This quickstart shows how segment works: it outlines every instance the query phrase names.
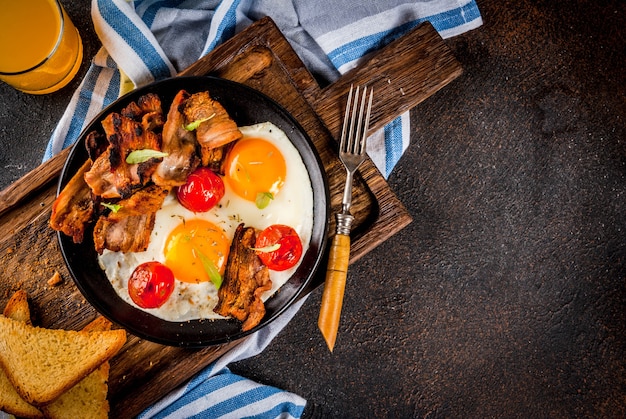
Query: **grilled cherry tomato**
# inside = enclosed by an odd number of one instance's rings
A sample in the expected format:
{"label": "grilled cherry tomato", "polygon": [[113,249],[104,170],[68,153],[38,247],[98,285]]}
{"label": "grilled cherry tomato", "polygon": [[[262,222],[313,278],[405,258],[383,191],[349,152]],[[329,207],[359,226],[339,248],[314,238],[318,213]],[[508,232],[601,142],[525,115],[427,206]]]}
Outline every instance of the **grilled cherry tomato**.
{"label": "grilled cherry tomato", "polygon": [[178,188],[177,193],[178,200],[183,206],[191,211],[198,212],[206,212],[215,206],[221,199],[224,195],[225,191],[224,183],[221,177],[208,168],[204,167],[200,167],[189,175],[186,183]]}
{"label": "grilled cherry tomato", "polygon": [[[257,237],[255,245],[258,255],[261,260],[269,269],[277,271],[282,271],[290,268],[297,264],[301,257],[303,250],[301,241],[296,231],[291,227],[284,225],[276,224],[268,227],[261,232]],[[276,246],[276,250],[271,250]]]}
{"label": "grilled cherry tomato", "polygon": [[161,306],[165,303],[172,293],[174,288],[174,276],[171,270],[163,264],[155,261],[156,262],[146,262],[138,266],[132,274],[128,282],[128,291],[131,298],[137,305],[143,308],[157,308]]}

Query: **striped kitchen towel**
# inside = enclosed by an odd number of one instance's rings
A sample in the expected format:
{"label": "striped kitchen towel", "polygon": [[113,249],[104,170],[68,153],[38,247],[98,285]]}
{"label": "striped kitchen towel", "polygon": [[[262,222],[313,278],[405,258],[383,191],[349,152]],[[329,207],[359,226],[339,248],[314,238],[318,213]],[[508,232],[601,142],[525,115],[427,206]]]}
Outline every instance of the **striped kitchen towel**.
{"label": "striped kitchen towel", "polygon": [[[154,81],[173,76],[253,22],[265,16],[271,16],[313,75],[324,83],[329,83],[358,64],[360,59],[428,19],[444,38],[456,35],[480,26],[482,20],[475,0],[424,0],[411,2],[395,0],[365,2],[361,0],[141,0],[92,0],[92,15],[94,27],[104,46],[93,59],[88,71],[52,135],[44,156],[44,161],[74,143],[85,126],[106,106],[126,92]],[[295,314],[303,303],[303,299],[266,328],[244,339],[240,345],[196,376],[188,383],[145,411],[140,417],[300,417],[306,401],[294,394],[254,383],[231,373],[226,367],[228,363],[260,353]],[[409,144],[409,117],[406,113],[368,139],[368,152],[381,172],[387,177]]]}
{"label": "striped kitchen towel", "polygon": [[260,354],[263,350],[298,311],[305,301],[305,297],[292,306],[267,327],[243,339],[241,343],[199,373],[187,383],[169,394],[139,415],[137,419],[156,418],[230,418],[234,419],[245,418],[300,418],[307,400],[295,394],[267,385],[263,385],[232,373],[226,366],[230,363]]}
{"label": "striped kitchen towel", "polygon": [[[267,15],[271,16],[311,72],[323,83],[330,83],[358,64],[360,59],[407,32],[424,21],[429,20],[442,37],[447,38],[478,27],[483,22],[475,0],[452,0],[364,2],[360,0],[315,1],[301,0],[139,0],[134,2],[123,0],[92,0],[92,13],[95,29],[104,46],[94,59],[88,72],[51,137],[44,156],[45,160],[74,143],[85,126],[103,108],[127,91],[160,79],[173,76],[254,21]],[[409,118],[407,113],[372,135],[368,142],[368,153],[383,175],[387,178],[409,144]]]}

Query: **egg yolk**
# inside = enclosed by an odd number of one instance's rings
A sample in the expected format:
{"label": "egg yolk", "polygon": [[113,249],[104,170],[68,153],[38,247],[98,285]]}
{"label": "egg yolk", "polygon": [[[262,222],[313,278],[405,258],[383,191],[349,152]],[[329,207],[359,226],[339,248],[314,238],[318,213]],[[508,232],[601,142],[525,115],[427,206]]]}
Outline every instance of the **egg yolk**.
{"label": "egg yolk", "polygon": [[171,269],[178,280],[191,283],[197,283],[211,280],[210,273],[213,269],[223,275],[229,250],[229,240],[221,229],[211,222],[199,219],[185,221],[173,229],[166,240],[164,249],[165,259],[165,265]]}
{"label": "egg yolk", "polygon": [[236,143],[228,154],[225,164],[225,179],[231,189],[239,196],[249,201],[255,202],[261,194],[271,194],[275,196],[283,185],[286,177],[286,165],[284,157],[278,148],[269,141],[259,138],[244,138]]}

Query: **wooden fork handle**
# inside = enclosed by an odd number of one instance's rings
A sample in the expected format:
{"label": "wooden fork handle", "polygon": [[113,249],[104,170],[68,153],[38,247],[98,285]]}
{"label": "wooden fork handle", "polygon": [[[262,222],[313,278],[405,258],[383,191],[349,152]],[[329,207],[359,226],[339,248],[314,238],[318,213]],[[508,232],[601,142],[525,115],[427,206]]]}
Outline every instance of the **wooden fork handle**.
{"label": "wooden fork handle", "polygon": [[318,321],[318,326],[324,337],[330,351],[332,352],[335,344],[339,325],[350,255],[350,235],[337,234],[333,237],[330,249],[325,282]]}

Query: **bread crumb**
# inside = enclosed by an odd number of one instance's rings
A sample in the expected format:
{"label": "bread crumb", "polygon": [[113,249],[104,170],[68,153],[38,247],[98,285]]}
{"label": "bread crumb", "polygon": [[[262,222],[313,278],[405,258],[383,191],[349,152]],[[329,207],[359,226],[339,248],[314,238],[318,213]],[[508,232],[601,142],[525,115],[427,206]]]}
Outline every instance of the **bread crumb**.
{"label": "bread crumb", "polygon": [[47,282],[49,286],[53,287],[58,285],[62,283],[64,281],[63,280],[61,276],[58,272],[59,271],[55,271],[55,272],[52,276]]}

